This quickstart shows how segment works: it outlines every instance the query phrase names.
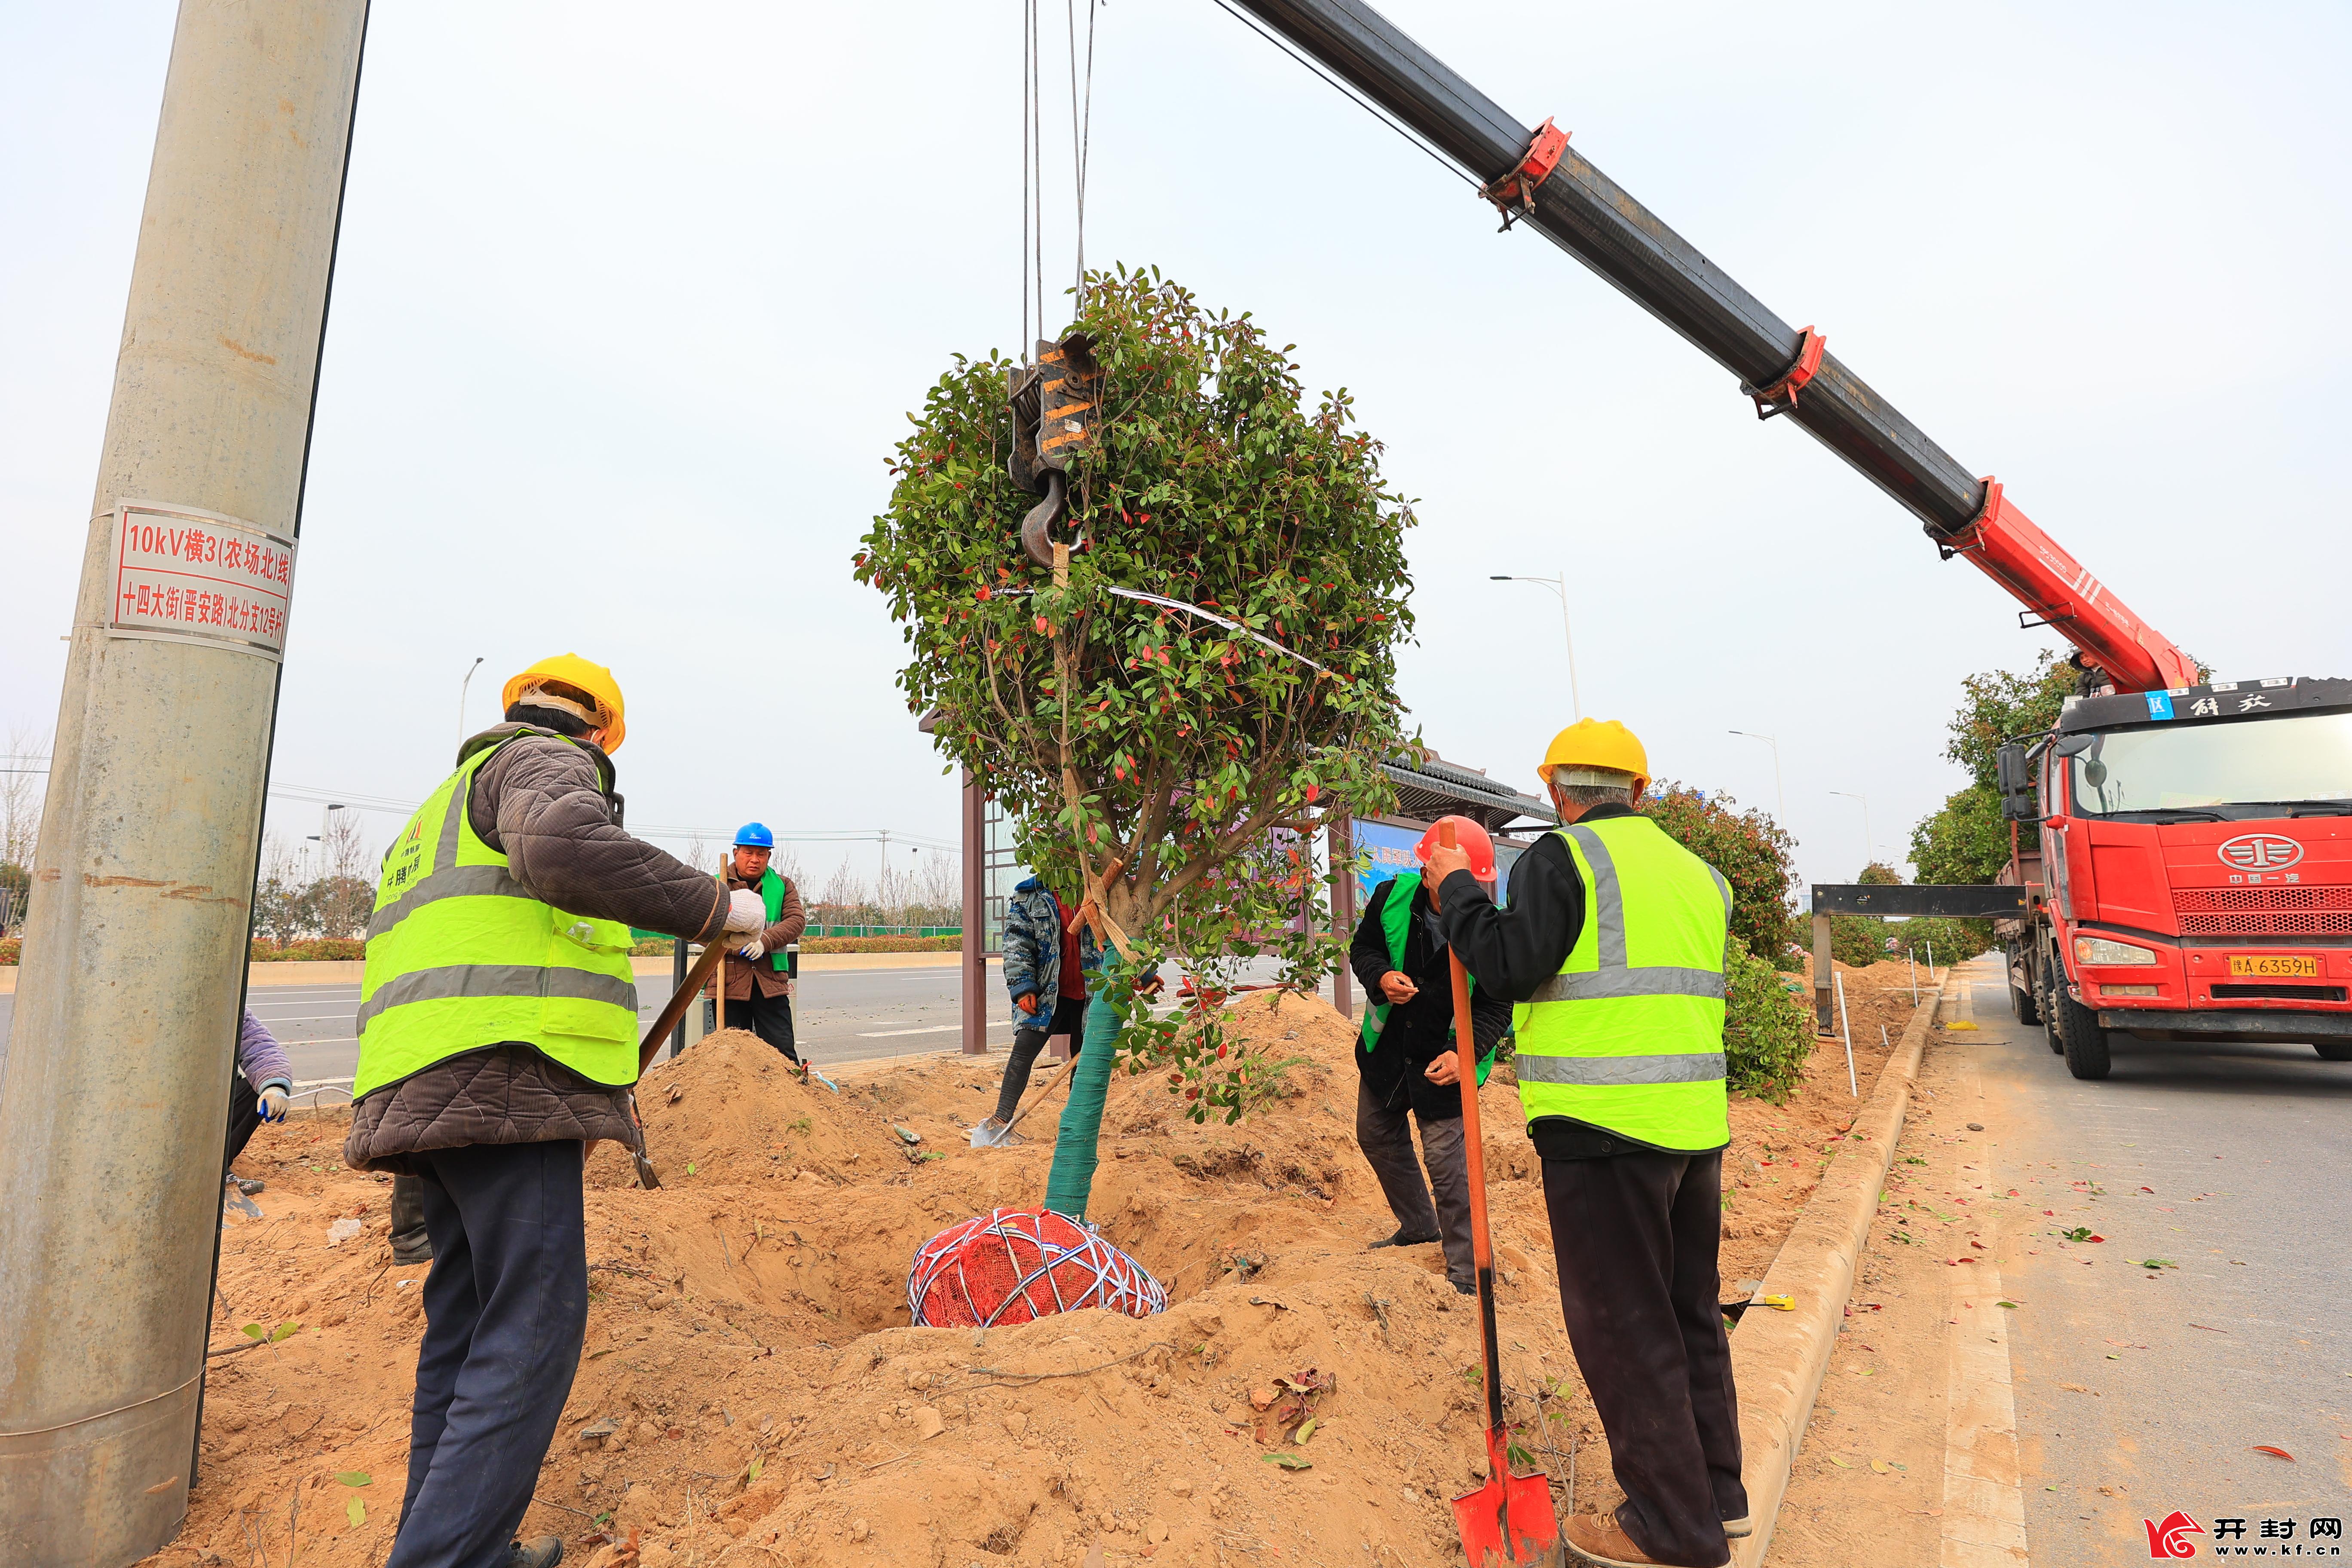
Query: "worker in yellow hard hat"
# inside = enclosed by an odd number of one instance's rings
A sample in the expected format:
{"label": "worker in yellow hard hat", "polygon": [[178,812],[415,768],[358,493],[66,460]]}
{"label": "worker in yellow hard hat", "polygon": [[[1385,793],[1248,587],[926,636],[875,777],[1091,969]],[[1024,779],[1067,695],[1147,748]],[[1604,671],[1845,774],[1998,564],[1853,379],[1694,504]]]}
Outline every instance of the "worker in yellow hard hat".
{"label": "worker in yellow hard hat", "polygon": [[1529,1135],[1541,1160],[1566,1327],[1610,1443],[1612,1466],[1626,1500],[1612,1515],[1574,1517],[1562,1529],[1569,1547],[1590,1563],[1712,1568],[1729,1560],[1728,1539],[1750,1533],[1727,1339],[1718,1310],[1721,1157],[1728,1140],[1724,1031],[1727,937],[1732,894],[1724,878],[1639,812],[1651,775],[1644,747],[1622,723],[1585,719],[1556,735],[1538,769],[1561,822],[1514,864],[1506,908],[1489,900],[1460,851],[1436,848],[1427,859],[1445,938],[1484,991],[1514,1002],[1518,1088]]}
{"label": "worker in yellow hard hat", "polygon": [[386,1568],[494,1562],[509,1568],[548,1568],[562,1558],[561,1540],[514,1541],[576,1372],[588,1310],[583,1184],[586,1147],[604,1138],[643,1148],[628,1094],[639,1072],[638,1010],[630,957],[632,926],[708,942],[767,923],[759,893],[734,890],[623,830],[612,753],[625,735],[622,692],[609,669],[571,654],[539,661],[506,682],[504,721],[464,742],[455,769],[410,819],[384,858],[366,945],[348,1164],[393,1173],[417,1193],[435,1261],[421,1292],[426,1324],[419,1352],[406,1494]]}

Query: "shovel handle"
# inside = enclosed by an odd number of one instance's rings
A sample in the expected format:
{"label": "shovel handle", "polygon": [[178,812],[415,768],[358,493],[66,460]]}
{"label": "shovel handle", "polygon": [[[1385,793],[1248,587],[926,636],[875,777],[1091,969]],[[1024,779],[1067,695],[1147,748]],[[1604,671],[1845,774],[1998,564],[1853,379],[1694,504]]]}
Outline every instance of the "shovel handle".
{"label": "shovel handle", "polygon": [[661,1045],[677,1025],[695,995],[698,993],[713,970],[724,960],[724,933],[708,946],[643,1037],[640,1048],[639,1075],[649,1068]]}
{"label": "shovel handle", "polygon": [[[1448,956],[1458,1059],[1458,1087],[1461,1095],[1467,1184],[1483,1351],[1490,1458],[1496,1475],[1507,1479],[1509,1471],[1505,1458],[1503,1405],[1495,1306],[1494,1264],[1487,1212],[1476,1072],[1477,1059],[1467,972],[1461,958],[1449,945]],[[1454,826],[1442,820],[1437,826],[1440,847],[1456,848]]]}

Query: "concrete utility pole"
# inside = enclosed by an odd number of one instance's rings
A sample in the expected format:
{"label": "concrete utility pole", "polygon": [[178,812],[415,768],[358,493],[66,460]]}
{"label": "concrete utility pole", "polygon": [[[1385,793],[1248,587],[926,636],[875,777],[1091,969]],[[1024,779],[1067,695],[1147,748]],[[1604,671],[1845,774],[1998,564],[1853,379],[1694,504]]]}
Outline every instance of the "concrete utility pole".
{"label": "concrete utility pole", "polygon": [[366,17],[365,0],[184,0],[177,20],[76,607],[0,1108],[0,1563],[119,1568],[172,1540],[185,1514],[201,1397],[226,1117],[309,434]]}

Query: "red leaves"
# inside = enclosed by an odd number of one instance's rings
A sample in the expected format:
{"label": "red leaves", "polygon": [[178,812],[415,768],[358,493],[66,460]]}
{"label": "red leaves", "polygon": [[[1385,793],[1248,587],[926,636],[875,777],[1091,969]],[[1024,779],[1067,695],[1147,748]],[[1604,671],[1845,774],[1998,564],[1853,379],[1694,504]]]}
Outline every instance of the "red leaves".
{"label": "red leaves", "polygon": [[2264,1453],[2290,1462],[2295,1462],[2293,1455],[2281,1447],[2266,1445],[2257,1445],[2252,1447],[2252,1451]]}
{"label": "red leaves", "polygon": [[1040,635],[1049,635],[1049,626],[1046,619],[1044,616],[1040,615],[1034,617],[1034,625],[1036,632]]}
{"label": "red leaves", "polygon": [[1311,805],[1318,799],[1320,792],[1320,785],[1310,783],[1305,788],[1304,795],[1307,802]]}
{"label": "red leaves", "polygon": [[975,599],[981,602],[988,602],[992,596],[992,590],[984,584],[975,590]]}

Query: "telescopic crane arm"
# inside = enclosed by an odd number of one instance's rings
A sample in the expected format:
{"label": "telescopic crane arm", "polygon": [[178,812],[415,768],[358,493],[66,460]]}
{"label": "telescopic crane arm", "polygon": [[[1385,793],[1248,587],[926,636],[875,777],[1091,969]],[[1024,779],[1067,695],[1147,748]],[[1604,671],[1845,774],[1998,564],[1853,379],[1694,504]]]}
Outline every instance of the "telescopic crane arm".
{"label": "telescopic crane arm", "polygon": [[1355,0],[1234,0],[1477,178],[1509,226],[1522,222],[1569,252],[1735,375],[1762,417],[1789,416],[1913,513],[1945,556],[1963,555],[2069,640],[2122,691],[2185,687],[2198,679],[2193,661],[2124,605],[2008,500],[1998,480],[1973,476],[1825,349],[1822,333],[1791,328],[1581,156],[1549,121],[1530,131],[1370,7]]}

